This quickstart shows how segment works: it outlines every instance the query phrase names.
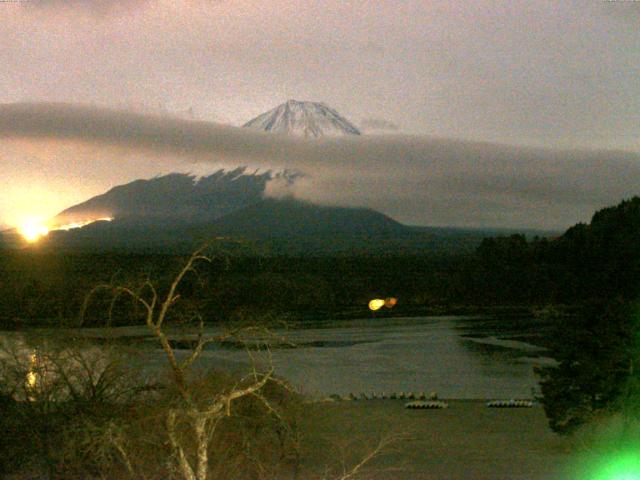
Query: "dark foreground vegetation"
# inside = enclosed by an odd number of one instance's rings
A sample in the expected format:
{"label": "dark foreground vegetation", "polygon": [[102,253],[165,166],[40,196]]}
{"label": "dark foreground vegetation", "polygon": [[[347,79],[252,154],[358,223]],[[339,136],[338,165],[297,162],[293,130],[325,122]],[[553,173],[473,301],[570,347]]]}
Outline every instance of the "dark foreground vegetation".
{"label": "dark foreground vegetation", "polygon": [[[233,374],[196,367],[206,344],[231,340],[249,345],[261,345],[265,355],[272,335],[268,324],[253,321],[249,324],[230,325],[214,336],[206,335],[202,318],[196,310],[176,308],[180,301],[183,282],[197,276],[197,266],[211,261],[202,248],[190,257],[165,289],[146,279],[139,289],[129,285],[101,285],[88,294],[89,299],[101,292],[108,294],[113,302],[124,296],[141,309],[141,321],[159,344],[165,368],[143,369],[148,359],[136,358],[136,352],[125,352],[109,343],[98,348],[63,335],[58,338],[24,337],[2,338],[0,354],[0,404],[3,408],[0,424],[3,434],[0,440],[0,475],[16,474],[14,478],[155,479],[206,480],[212,478],[244,479],[287,478],[349,479],[353,477],[393,439],[384,438],[350,467],[318,464],[304,455],[302,444],[318,434],[318,430],[298,428],[305,412],[303,399],[284,380],[277,377],[267,355],[260,359],[252,355],[249,367]],[[190,348],[178,351],[171,343],[167,331],[176,321],[191,327],[194,340]],[[109,308],[109,318],[114,318],[120,313]],[[86,303],[81,318],[89,311]]]}
{"label": "dark foreground vegetation", "polygon": [[[170,442],[175,441],[191,460],[196,456],[197,438],[191,429],[190,412],[183,405],[178,387],[169,379],[162,378],[152,381],[133,366],[131,353],[108,348],[99,353],[79,344],[71,348],[50,342],[38,346],[38,366],[33,366],[23,359],[3,363],[3,386],[0,449],[0,475],[20,472],[22,478],[98,478],[110,479],[143,478],[151,479],[188,478],[180,473],[179,452]],[[206,434],[212,436],[206,447],[211,456],[208,472],[209,478],[260,478],[260,471],[272,477],[295,468],[299,430],[295,427],[302,408],[301,399],[273,379],[261,388],[261,398],[246,396],[234,403],[231,415],[220,415],[215,429],[210,426]],[[193,401],[204,405],[212,398],[223,396],[236,387],[239,378],[224,372],[212,371],[189,379],[188,388]],[[24,383],[29,371],[39,376],[33,389]],[[173,422],[172,439],[168,437],[169,422]]]}
{"label": "dark foreground vegetation", "polygon": [[[568,434],[595,418],[617,412],[635,418],[640,396],[638,374],[640,364],[636,302],[640,286],[640,197],[597,212],[589,225],[578,224],[556,239],[526,239],[522,234],[484,239],[475,252],[454,255],[379,253],[374,255],[292,256],[259,256],[251,246],[227,246],[203,262],[181,279],[165,315],[168,324],[186,324],[194,317],[210,324],[250,326],[269,318],[299,321],[369,315],[401,315],[519,309],[547,316],[553,324],[552,333],[543,340],[559,365],[541,369],[543,404],[552,430]],[[24,381],[35,366],[16,355],[3,358],[2,398],[4,431],[2,454],[5,471],[25,467],[19,463],[39,458],[39,468],[48,471],[51,478],[95,477],[112,478],[193,478],[182,467],[181,454],[195,466],[203,452],[211,454],[206,474],[230,478],[270,478],[282,469],[295,476],[301,465],[295,428],[304,402],[269,371],[243,382],[226,373],[178,372],[169,355],[169,381],[154,386],[128,376],[134,371],[106,359],[100,369],[66,348],[44,353],[58,381],[34,401]],[[0,320],[7,329],[46,325],[87,326],[146,324],[162,343],[162,338],[154,329],[159,315],[154,298],[172,298],[172,283],[185,264],[183,257],[169,255],[79,254],[44,252],[34,249],[3,252],[0,262]],[[206,417],[208,448],[199,451],[198,417],[208,411],[205,399],[217,399],[221,415]],[[397,307],[370,314],[365,308],[371,297],[398,297]],[[233,391],[250,391],[226,403]],[[198,357],[198,341],[191,346]]]}

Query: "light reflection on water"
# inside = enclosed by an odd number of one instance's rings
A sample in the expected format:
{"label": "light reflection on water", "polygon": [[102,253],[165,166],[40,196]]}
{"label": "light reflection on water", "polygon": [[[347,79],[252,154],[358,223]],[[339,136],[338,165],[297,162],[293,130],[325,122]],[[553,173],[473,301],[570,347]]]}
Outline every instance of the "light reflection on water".
{"label": "light reflection on water", "polygon": [[[281,333],[298,348],[272,349],[270,357],[278,375],[287,379],[304,392],[312,395],[323,396],[331,394],[398,392],[437,392],[440,398],[483,399],[506,398],[531,398],[533,391],[538,392],[537,380],[533,372],[533,365],[549,362],[542,349],[509,337],[522,328],[476,318],[451,316],[362,320],[329,323],[312,328],[296,329]],[[240,349],[213,347],[204,351],[199,363],[200,368],[243,368],[248,362],[247,352]],[[141,342],[147,345],[145,365],[150,374],[165,365],[164,353],[152,342]],[[129,328],[122,341],[145,334],[144,328]],[[87,332],[96,337],[104,336],[107,330],[93,329]],[[178,358],[187,353],[178,351]],[[266,356],[256,355],[264,360]]]}

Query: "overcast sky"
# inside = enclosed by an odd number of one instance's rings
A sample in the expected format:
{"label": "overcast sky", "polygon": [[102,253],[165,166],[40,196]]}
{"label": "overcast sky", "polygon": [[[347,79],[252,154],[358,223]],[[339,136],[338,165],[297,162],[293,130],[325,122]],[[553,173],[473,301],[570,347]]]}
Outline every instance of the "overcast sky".
{"label": "overcast sky", "polygon": [[[35,0],[0,3],[0,103],[27,102],[60,102],[129,109],[144,112],[181,114],[192,108],[196,119],[238,125],[290,98],[325,102],[357,125],[390,129],[393,133],[475,140],[538,147],[640,150],[640,2],[609,1],[447,1],[227,0]],[[19,216],[28,214],[49,215],[118,183],[177,169],[199,169],[184,165],[185,156],[131,149],[137,145],[116,141],[106,150],[103,144],[38,139],[15,135],[0,142],[0,159],[4,164],[0,197],[0,223],[14,223]],[[495,186],[477,171],[461,188],[476,188],[471,196],[486,198],[486,208],[495,208],[487,218],[452,212],[433,216],[405,208],[388,195],[384,201],[354,194],[368,185],[354,184],[350,202],[372,205],[407,222],[429,224],[481,224],[525,226],[527,216],[498,211],[506,205],[488,191]],[[635,190],[632,178],[623,187],[604,170],[586,180],[590,189],[599,188],[595,200],[572,207],[563,218],[535,219],[533,226],[558,226],[588,219],[589,209]],[[531,179],[524,173],[508,185],[510,192]],[[561,211],[564,197],[549,197],[543,201]],[[527,208],[542,208],[515,197],[507,204]],[[255,156],[245,151],[237,161],[256,162]],[[399,177],[393,191],[409,191]],[[638,158],[626,156],[625,170]],[[618,165],[612,153],[603,157]],[[366,168],[354,163],[348,171]],[[341,166],[330,172],[339,178]]]}

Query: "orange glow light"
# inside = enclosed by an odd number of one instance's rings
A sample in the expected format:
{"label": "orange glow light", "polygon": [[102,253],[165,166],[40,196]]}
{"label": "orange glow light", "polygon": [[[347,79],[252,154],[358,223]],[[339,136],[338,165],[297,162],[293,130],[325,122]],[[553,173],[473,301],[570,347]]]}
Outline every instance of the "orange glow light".
{"label": "orange glow light", "polygon": [[34,243],[36,242],[49,233],[49,228],[43,223],[41,219],[35,218],[31,218],[23,221],[17,229],[20,235],[29,243]]}
{"label": "orange glow light", "polygon": [[29,243],[34,243],[46,236],[52,231],[67,231],[73,229],[80,228],[98,221],[112,221],[113,217],[104,217],[75,222],[62,225],[54,225],[50,222],[45,222],[39,217],[30,217],[20,222],[17,228],[18,233]]}
{"label": "orange glow light", "polygon": [[385,299],[384,304],[385,307],[390,309],[394,307],[397,303],[397,298],[393,297],[390,297]]}
{"label": "orange glow light", "polygon": [[74,229],[83,227],[92,223],[99,221],[107,221],[109,222],[113,220],[113,217],[102,217],[98,218],[89,220],[74,222],[67,224],[58,226],[53,229],[56,230],[61,230],[66,231]]}

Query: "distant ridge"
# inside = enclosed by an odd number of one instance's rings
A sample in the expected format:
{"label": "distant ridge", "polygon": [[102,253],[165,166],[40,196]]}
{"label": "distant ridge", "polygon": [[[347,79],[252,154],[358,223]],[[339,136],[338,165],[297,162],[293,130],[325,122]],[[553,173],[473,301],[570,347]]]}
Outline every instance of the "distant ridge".
{"label": "distant ridge", "polygon": [[366,208],[336,207],[322,206],[290,198],[278,199],[267,198],[262,201],[224,216],[215,223],[216,227],[223,235],[242,236],[256,239],[282,237],[309,237],[320,236],[359,237],[363,238],[380,235],[396,235],[408,231],[407,227],[379,212]]}
{"label": "distant ridge", "polygon": [[244,166],[230,171],[220,170],[210,175],[198,179],[193,175],[174,173],[146,180],[138,180],[122,185],[116,186],[107,192],[64,210],[53,219],[56,224],[66,224],[104,217],[112,217],[117,219],[136,218],[138,222],[205,222],[213,220],[231,212],[262,200],[266,182],[279,176],[292,182],[296,175],[287,171],[274,174],[268,171],[261,173],[247,173]]}
{"label": "distant ridge", "polygon": [[322,103],[290,100],[275,108],[247,122],[243,127],[261,131],[301,136],[307,138],[317,138],[329,136],[361,135],[361,131],[335,110]]}
{"label": "distant ridge", "polygon": [[255,241],[279,254],[318,254],[355,249],[366,251],[381,250],[388,242],[395,243],[411,234],[411,230],[380,212],[365,208],[330,207],[317,205],[290,198],[275,199],[264,198],[254,203],[217,218],[208,217],[169,221],[161,217],[150,218],[131,216],[116,217],[113,221],[98,221],[78,229],[52,232],[42,242],[44,248],[84,251],[178,252],[188,253],[208,239],[224,237],[227,241],[240,240]]}
{"label": "distant ridge", "polygon": [[384,243],[410,235],[411,229],[373,209],[323,206],[299,200],[289,196],[277,199],[265,196],[266,186],[269,181],[277,179],[292,185],[301,174],[292,171],[270,172],[248,172],[242,167],[230,171],[220,170],[208,176],[197,178],[193,175],[176,173],[145,180],[138,180],[119,186],[63,211],[53,219],[53,224],[62,226],[94,219],[90,224],[67,231],[55,230],[40,242],[43,248],[59,248],[75,250],[170,251],[189,251],[203,241],[222,236],[231,239],[245,239],[271,245],[281,253],[334,251],[352,248],[378,248]]}

